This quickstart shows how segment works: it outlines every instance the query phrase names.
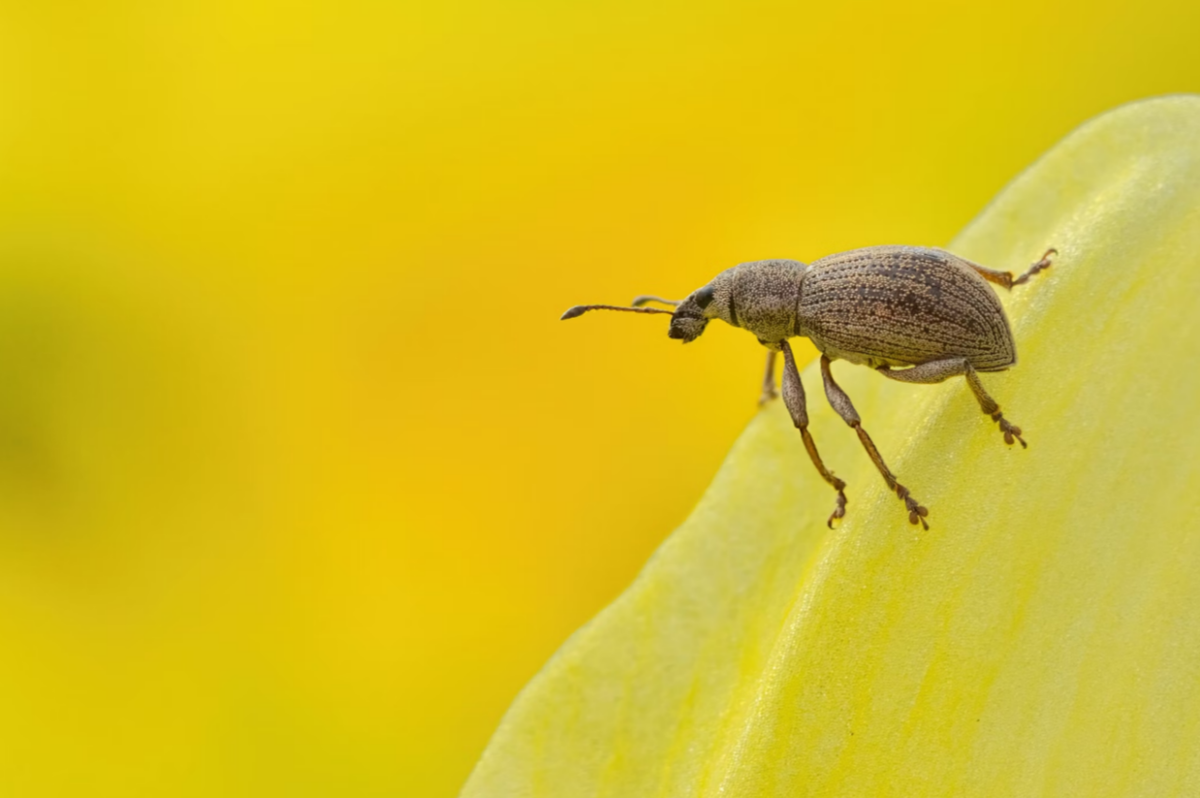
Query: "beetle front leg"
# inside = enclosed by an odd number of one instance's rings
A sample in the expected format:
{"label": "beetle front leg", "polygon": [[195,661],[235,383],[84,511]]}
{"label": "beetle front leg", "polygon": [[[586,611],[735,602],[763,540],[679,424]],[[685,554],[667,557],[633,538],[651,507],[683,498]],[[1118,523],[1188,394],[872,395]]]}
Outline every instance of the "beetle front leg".
{"label": "beetle front leg", "polygon": [[821,361],[821,369],[826,395],[832,407],[857,434],[863,446],[889,486],[905,504],[908,510],[910,523],[914,525],[920,523],[927,531],[929,527],[925,519],[928,514],[928,509],[918,503],[905,486],[901,485],[885,463],[866,430],[862,427],[860,418],[849,397],[834,380],[830,368],[830,359],[822,354]]}
{"label": "beetle front leg", "polygon": [[892,370],[885,366],[877,368],[879,372],[890,379],[903,382],[926,384],[941,382],[953,376],[964,375],[982,410],[998,423],[1006,443],[1010,445],[1019,440],[1023,448],[1027,448],[1021,428],[1010,423],[1003,415],[998,404],[987,393],[975,370],[965,358],[954,358],[930,362],[902,370]]}
{"label": "beetle front leg", "polygon": [[768,352],[762,390],[759,400],[759,407],[778,397],[775,386],[774,371],[777,352],[773,349],[767,351]]}
{"label": "beetle front leg", "polygon": [[784,356],[782,387],[784,402],[796,427],[802,436],[806,450],[820,474],[838,493],[836,508],[827,521],[827,525],[832,529],[834,520],[844,517],[847,500],[844,491],[846,484],[826,468],[821,459],[808,429],[808,420],[805,394],[790,346],[785,340],[778,344]]}

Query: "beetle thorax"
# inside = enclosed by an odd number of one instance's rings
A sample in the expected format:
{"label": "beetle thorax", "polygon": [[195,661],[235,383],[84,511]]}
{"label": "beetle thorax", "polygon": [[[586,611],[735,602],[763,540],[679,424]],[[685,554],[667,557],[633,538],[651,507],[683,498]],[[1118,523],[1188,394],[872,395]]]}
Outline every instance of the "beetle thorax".
{"label": "beetle thorax", "polygon": [[775,343],[800,334],[796,318],[801,282],[806,268],[804,263],[788,260],[767,260],[741,264],[720,274],[712,283],[715,289],[712,302],[708,309],[711,315],[750,332],[765,343]]}

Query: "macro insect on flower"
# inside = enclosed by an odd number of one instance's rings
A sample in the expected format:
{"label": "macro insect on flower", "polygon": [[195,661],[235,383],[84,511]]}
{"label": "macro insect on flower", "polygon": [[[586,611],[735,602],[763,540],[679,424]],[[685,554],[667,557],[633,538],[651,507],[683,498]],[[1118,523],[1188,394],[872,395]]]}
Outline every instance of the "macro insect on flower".
{"label": "macro insect on flower", "polygon": [[[630,307],[582,304],[563,313],[564,321],[595,309],[672,315],[668,336],[688,343],[701,336],[710,320],[718,319],[751,332],[768,351],[761,403],[775,398],[774,371],[777,353],[783,353],[782,399],[818,472],[837,492],[836,506],[826,523],[845,516],[846,484],[825,466],[809,432],[805,394],[788,338],[808,337],[822,354],[820,366],[826,395],[833,408],[855,432],[890,489],[905,503],[910,523],[927,527],[928,512],[892,474],[863,425],[849,397],[834,380],[829,365],[839,359],[873,368],[889,379],[912,383],[935,383],[963,375],[984,413],[997,423],[1006,443],[1026,445],[1021,428],[1009,422],[984,387],[977,373],[1003,371],[1017,363],[1016,350],[1007,316],[988,282],[1011,289],[1051,265],[1052,248],[1020,276],[978,265],[941,249],[903,246],[875,246],[829,255],[808,265],[793,260],[768,260],[744,263],[724,271],[683,300],[668,300],[653,296],[636,297]],[[643,306],[651,302],[673,306],[673,311]]]}

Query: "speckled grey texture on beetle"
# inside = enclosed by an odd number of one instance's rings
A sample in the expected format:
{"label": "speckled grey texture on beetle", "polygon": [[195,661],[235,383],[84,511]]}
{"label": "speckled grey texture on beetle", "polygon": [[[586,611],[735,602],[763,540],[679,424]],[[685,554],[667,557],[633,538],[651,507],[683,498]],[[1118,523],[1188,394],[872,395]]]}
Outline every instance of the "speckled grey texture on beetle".
{"label": "speckled grey texture on beetle", "polygon": [[[976,264],[941,249],[903,246],[876,246],[830,255],[808,265],[792,260],[769,260],[744,263],[724,271],[682,301],[649,296],[636,297],[631,306],[589,305],[572,307],[561,318],[570,319],[592,309],[671,314],[669,336],[687,343],[699,337],[711,320],[718,319],[751,332],[768,351],[761,402],[775,398],[774,369],[777,352],[784,355],[782,394],[787,408],[819,473],[837,492],[837,502],[827,524],[846,515],[845,483],[825,467],[809,432],[804,390],[787,338],[808,337],[821,353],[821,369],[826,395],[835,411],[852,427],[891,490],[904,502],[911,523],[927,526],[928,509],[918,502],[887,467],[849,399],[831,375],[830,361],[839,359],[873,368],[890,379],[913,383],[937,383],[954,376],[964,376],[984,412],[997,422],[1007,444],[1025,444],[1021,429],[1004,418],[997,403],[987,394],[976,372],[1003,371],[1016,363],[1016,349],[1005,313],[989,282],[1011,289],[1051,265],[1052,248],[1019,277]],[[650,301],[673,306],[674,311],[645,307]]]}

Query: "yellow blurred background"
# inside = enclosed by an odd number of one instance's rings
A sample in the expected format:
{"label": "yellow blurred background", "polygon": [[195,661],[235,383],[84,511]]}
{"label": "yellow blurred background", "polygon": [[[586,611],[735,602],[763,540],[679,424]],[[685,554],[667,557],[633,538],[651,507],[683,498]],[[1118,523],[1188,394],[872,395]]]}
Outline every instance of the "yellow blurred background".
{"label": "yellow blurred background", "polygon": [[748,335],[716,325],[688,348],[666,338],[664,318],[596,314],[565,325],[557,316],[575,302],[625,302],[639,292],[681,297],[736,262],[778,256],[808,261],[838,249],[881,243],[943,244],[1024,166],[1080,122],[1132,98],[1200,89],[1200,4],[1144,3],[887,4],[683,3],[3,3],[0,7],[0,755],[0,795],[455,795],[512,697],[567,636],[619,592],[700,495],[728,447],[755,411],[763,352]]}

